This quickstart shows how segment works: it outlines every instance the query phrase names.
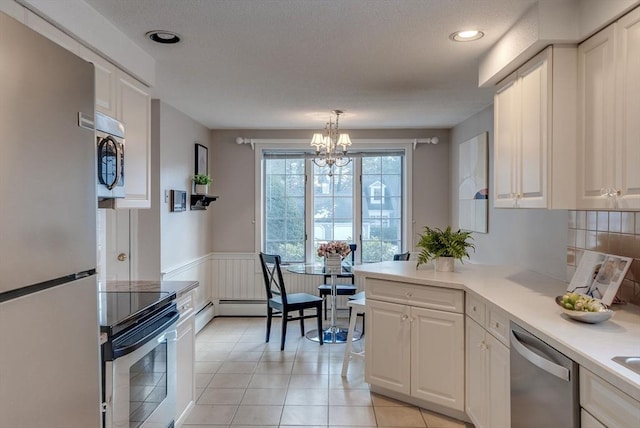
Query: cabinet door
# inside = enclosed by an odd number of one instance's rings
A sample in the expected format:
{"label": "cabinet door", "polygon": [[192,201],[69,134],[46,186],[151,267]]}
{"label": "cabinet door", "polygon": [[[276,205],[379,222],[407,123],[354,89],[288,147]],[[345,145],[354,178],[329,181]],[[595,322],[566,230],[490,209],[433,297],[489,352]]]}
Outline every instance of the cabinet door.
{"label": "cabinet door", "polygon": [[123,122],[125,127],[125,199],[116,199],[116,208],[150,208],[151,203],[150,196],[150,97],[145,87],[134,79],[121,72],[118,72],[117,89],[118,106],[117,111],[117,118]]}
{"label": "cabinet door", "polygon": [[614,124],[614,25],[611,25],[584,42],[578,47],[578,117],[577,200],[578,208],[607,208],[609,204],[608,198],[601,196],[604,189],[614,188],[613,161],[615,155]]}
{"label": "cabinet door", "polygon": [[469,317],[466,317],[465,336],[465,348],[466,356],[465,371],[466,375],[465,400],[465,409],[466,413],[477,428],[483,428],[488,427],[486,414],[487,406],[486,402],[488,398],[486,395],[487,385],[486,375],[487,377],[486,345],[484,341],[485,333],[483,328]]}
{"label": "cabinet door", "polygon": [[525,208],[545,208],[547,204],[547,149],[549,142],[549,115],[550,89],[548,71],[548,64],[550,60],[550,50],[548,49],[528,62],[518,73],[519,78],[520,108],[520,139],[517,149],[516,180],[517,206]]}
{"label": "cabinet door", "polygon": [[367,314],[366,318],[367,326],[365,370],[366,381],[370,384],[408,395],[410,394],[411,344],[411,328],[409,319],[410,311],[408,306],[368,299],[366,305]]}
{"label": "cabinet door", "polygon": [[618,142],[616,156],[618,160],[615,167],[617,188],[622,193],[618,199],[618,208],[625,209],[640,209],[640,157],[640,103],[640,7],[621,18],[616,25],[617,38],[616,61],[617,70],[616,83],[616,138]]}
{"label": "cabinet door", "polygon": [[84,46],[80,46],[78,55],[89,62],[93,63],[95,71],[95,100],[96,110],[110,117],[116,118],[116,67],[101,57]]}
{"label": "cabinet door", "polygon": [[177,381],[176,394],[176,414],[179,419],[182,418],[183,414],[191,405],[194,401],[194,384],[195,330],[194,318],[193,313],[178,324],[177,332],[177,366],[176,377]]}
{"label": "cabinet door", "polygon": [[499,341],[487,332],[486,337],[488,372],[487,386],[488,386],[487,394],[488,416],[487,426],[494,428],[510,428],[510,362],[509,349]]}
{"label": "cabinet door", "polygon": [[506,80],[497,91],[494,97],[494,197],[494,206],[506,208],[514,207],[515,201],[514,196],[515,190],[516,144],[519,139],[519,107],[518,103],[519,97],[518,92],[519,90],[515,73]]}
{"label": "cabinet door", "polygon": [[411,307],[411,396],[418,398],[453,409],[464,411],[464,316],[460,314],[421,308]]}

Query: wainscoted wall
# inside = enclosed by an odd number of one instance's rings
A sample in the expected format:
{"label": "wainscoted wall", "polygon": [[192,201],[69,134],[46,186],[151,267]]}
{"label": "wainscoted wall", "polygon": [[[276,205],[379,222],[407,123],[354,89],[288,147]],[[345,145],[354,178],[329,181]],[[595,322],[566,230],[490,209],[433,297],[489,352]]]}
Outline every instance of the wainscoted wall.
{"label": "wainscoted wall", "polygon": [[634,258],[632,264],[618,292],[617,296],[621,299],[640,306],[640,212],[600,211],[569,211],[568,220],[567,275],[567,281],[570,280],[585,250],[593,251]]}
{"label": "wainscoted wall", "polygon": [[[227,315],[238,314],[251,315],[265,315],[264,302],[266,298],[265,286],[258,255],[254,253],[212,253],[211,257],[212,263],[212,281],[213,299],[218,302],[222,309],[215,312]],[[289,273],[283,266],[283,275],[288,293],[305,292],[314,295],[318,294],[317,287],[322,281],[322,277]],[[240,305],[254,305],[255,309],[251,311],[241,310]],[[338,307],[346,307],[346,298],[342,297],[338,300]],[[234,310],[225,310],[224,306],[231,307],[233,304]],[[358,289],[364,289],[360,284]]]}
{"label": "wainscoted wall", "polygon": [[200,286],[196,289],[194,301],[196,306],[195,309],[197,311],[201,310],[212,298],[213,294],[212,277],[212,263],[210,255],[206,255],[182,265],[169,268],[166,272],[162,272],[162,280],[174,280],[178,281],[187,280],[195,280],[199,282]]}

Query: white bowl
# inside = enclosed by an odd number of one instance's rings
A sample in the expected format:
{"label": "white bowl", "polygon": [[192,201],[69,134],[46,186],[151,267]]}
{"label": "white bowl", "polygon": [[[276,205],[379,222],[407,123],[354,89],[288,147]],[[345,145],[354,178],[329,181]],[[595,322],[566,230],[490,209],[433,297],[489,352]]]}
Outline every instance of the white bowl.
{"label": "white bowl", "polygon": [[610,319],[615,312],[609,309],[605,309],[597,312],[580,311],[570,310],[563,307],[561,303],[562,297],[558,295],[555,300],[565,314],[572,319],[576,320],[581,322],[594,324],[599,323]]}

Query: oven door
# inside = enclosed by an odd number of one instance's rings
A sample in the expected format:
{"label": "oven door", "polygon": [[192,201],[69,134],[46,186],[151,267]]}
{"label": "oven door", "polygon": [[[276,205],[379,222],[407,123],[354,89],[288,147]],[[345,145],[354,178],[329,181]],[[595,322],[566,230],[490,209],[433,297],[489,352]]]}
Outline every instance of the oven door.
{"label": "oven door", "polygon": [[113,361],[105,361],[105,394],[106,409],[105,424],[106,428],[165,428],[173,426],[176,409],[176,330],[178,314],[165,317],[162,324],[142,326],[127,338],[114,345]]}

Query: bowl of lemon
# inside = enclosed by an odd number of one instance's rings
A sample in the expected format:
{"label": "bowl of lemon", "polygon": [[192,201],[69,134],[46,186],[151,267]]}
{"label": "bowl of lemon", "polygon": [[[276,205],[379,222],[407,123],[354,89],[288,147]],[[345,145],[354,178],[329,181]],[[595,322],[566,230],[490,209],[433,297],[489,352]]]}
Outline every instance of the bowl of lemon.
{"label": "bowl of lemon", "polygon": [[614,312],[598,299],[576,293],[567,293],[562,296],[557,296],[555,300],[565,314],[572,319],[582,322],[594,324],[608,320],[613,316]]}

